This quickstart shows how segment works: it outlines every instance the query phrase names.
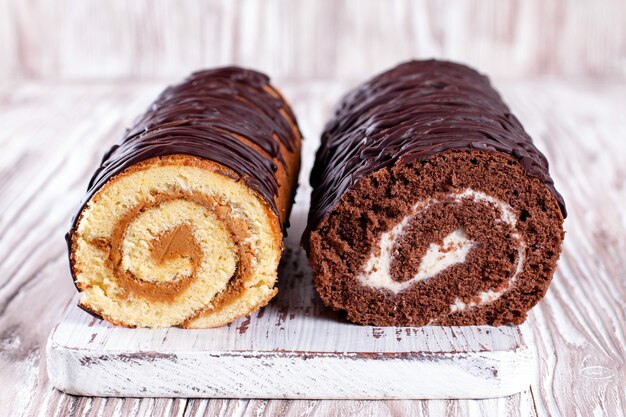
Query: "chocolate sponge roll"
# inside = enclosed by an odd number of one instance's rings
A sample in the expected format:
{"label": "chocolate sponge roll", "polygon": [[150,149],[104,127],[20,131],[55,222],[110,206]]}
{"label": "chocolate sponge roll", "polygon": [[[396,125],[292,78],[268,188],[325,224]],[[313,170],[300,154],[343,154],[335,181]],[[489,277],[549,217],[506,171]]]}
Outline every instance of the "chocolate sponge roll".
{"label": "chocolate sponge roll", "polygon": [[299,171],[301,138],[294,115],[285,101],[264,74],[238,68],[223,68],[194,73],[180,84],[166,89],[127,133],[120,143],[107,152],[90,182],[87,194],[67,236],[72,274],[80,295],[79,306],[116,324],[127,326],[156,327],[179,326],[197,328],[220,326],[262,307],[277,293],[275,286],[284,230],[292,203]]}
{"label": "chocolate sponge roll", "polygon": [[528,312],[545,294],[561,251],[565,206],[548,173],[548,163],[485,77],[463,65],[438,61],[413,61],[401,65],[370,80],[347,95],[326,127],[311,176],[313,191],[308,226],[303,239],[313,271],[315,285],[323,301],[334,309],[346,311],[349,320],[359,323],[382,326],[463,325],[522,323]]}

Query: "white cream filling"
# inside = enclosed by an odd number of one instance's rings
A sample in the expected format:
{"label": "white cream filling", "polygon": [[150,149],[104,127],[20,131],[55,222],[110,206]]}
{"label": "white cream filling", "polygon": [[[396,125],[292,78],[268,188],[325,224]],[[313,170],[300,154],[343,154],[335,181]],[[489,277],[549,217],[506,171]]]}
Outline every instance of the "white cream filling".
{"label": "white cream filling", "polygon": [[[450,313],[465,310],[465,309],[490,303],[498,299],[512,286],[523,269],[525,259],[524,252],[524,245],[518,245],[517,249],[518,255],[515,273],[509,278],[507,286],[499,291],[491,290],[479,292],[476,297],[480,301],[473,301],[466,303],[460,298],[455,299],[455,301],[450,307]],[[516,232],[512,237],[520,241],[519,236]]]}
{"label": "white cream filling", "polygon": [[381,239],[380,245],[380,256],[371,256],[366,264],[364,273],[359,276],[362,283],[371,287],[388,289],[395,293],[403,291],[418,281],[429,279],[451,266],[464,262],[474,243],[467,238],[464,228],[460,228],[452,232],[445,237],[441,245],[433,243],[430,244],[418,267],[418,272],[409,280],[402,282],[394,281],[391,276],[391,268],[393,247],[407,222],[405,217],[402,223],[396,226],[392,231],[384,233]]}
{"label": "white cream filling", "polygon": [[[362,273],[358,277],[359,281],[364,285],[372,288],[388,290],[396,294],[402,292],[416,283],[433,277],[454,265],[463,263],[476,243],[468,238],[463,227],[457,229],[446,236],[441,245],[431,243],[421,261],[417,272],[407,281],[399,282],[392,279],[390,271],[392,260],[396,254],[394,248],[412,219],[441,200],[433,198],[418,202],[413,208],[412,214],[406,216],[391,230],[382,234],[377,246],[370,255]],[[464,200],[469,200],[490,205],[501,214],[497,221],[502,222],[510,226],[513,231],[511,237],[517,241],[518,258],[515,272],[509,279],[506,287],[498,291],[490,290],[478,293],[475,298],[479,300],[466,303],[458,297],[450,307],[451,312],[461,311],[468,308],[493,302],[509,289],[523,269],[525,259],[524,252],[525,245],[520,236],[515,230],[517,218],[513,209],[510,205],[485,193],[467,188],[461,192],[448,194],[446,198],[453,198],[455,202],[460,203]]]}

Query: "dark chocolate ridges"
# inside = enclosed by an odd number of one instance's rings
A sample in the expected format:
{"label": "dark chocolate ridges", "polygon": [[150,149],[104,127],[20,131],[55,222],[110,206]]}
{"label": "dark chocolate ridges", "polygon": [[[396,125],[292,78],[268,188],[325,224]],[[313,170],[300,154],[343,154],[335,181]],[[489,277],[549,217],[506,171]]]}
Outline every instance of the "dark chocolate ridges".
{"label": "dark chocolate ridges", "polygon": [[307,246],[308,236],[337,203],[343,194],[368,174],[395,164],[427,159],[432,156],[454,150],[477,150],[501,152],[513,156],[528,173],[542,181],[556,200],[564,217],[566,210],[563,198],[556,190],[548,169],[548,163],[485,76],[466,66],[445,61],[430,60],[407,62],[377,76],[356,88],[344,98],[325,129],[310,180],[313,190],[307,228],[302,241]]}
{"label": "dark chocolate ridges", "polygon": [[[269,77],[256,71],[234,67],[200,71],[192,74],[180,84],[167,88],[125,134],[120,143],[112,147],[105,155],[100,166],[90,180],[87,193],[81,204],[79,214],[89,199],[111,178],[131,166],[151,158],[177,154],[185,154],[204,158],[218,163],[232,170],[250,187],[263,197],[275,213],[279,215],[276,200],[279,186],[275,174],[277,167],[272,159],[277,159],[284,164],[280,148],[281,144],[291,152],[299,139],[295,117],[282,98],[269,86]],[[262,153],[239,138],[243,138],[259,147]],[[285,111],[292,124],[280,113]],[[78,213],[72,222],[74,227],[77,221]]]}
{"label": "dark chocolate ridges", "polygon": [[90,181],[86,195],[67,235],[71,273],[80,295],[79,306],[115,325],[131,327],[166,327],[205,328],[222,326],[267,304],[276,293],[277,272],[300,166],[301,136],[289,104],[262,73],[234,67],[195,72],[179,84],[167,88],[123,136],[122,140],[108,151]]}

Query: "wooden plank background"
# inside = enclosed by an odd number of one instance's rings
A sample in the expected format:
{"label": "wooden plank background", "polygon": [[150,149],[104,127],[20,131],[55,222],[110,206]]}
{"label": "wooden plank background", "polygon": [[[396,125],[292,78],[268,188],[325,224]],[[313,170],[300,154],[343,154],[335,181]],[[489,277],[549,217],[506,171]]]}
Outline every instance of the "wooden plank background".
{"label": "wooden plank background", "polygon": [[626,78],[626,0],[370,0],[150,0],[0,0],[0,76],[71,80],[161,78],[181,77],[193,69],[233,63],[257,68],[282,79],[361,79],[411,57],[443,57],[467,62],[496,77],[515,78],[547,74],[570,77]]}

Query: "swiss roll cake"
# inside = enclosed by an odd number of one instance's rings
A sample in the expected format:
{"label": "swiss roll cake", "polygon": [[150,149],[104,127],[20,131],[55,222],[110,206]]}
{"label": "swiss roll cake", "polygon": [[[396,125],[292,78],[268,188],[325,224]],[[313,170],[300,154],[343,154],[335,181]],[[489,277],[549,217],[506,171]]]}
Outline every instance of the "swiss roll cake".
{"label": "swiss roll cake", "polygon": [[300,164],[301,135],[290,107],[265,75],[254,71],[232,67],[195,72],[178,85],[167,88],[125,134],[120,142],[107,152],[92,178],[67,238],[72,276],[80,293],[79,306],[115,324],[132,327],[174,327],[203,328],[224,325],[265,305],[276,293],[277,270],[283,247],[283,237],[294,195]]}
{"label": "swiss roll cake", "polygon": [[485,76],[463,65],[435,60],[406,62],[369,80],[346,95],[325,128],[310,179],[313,188],[309,218],[303,241],[313,272],[315,286],[324,304],[346,313],[348,319],[357,323],[382,326],[465,325],[523,323],[529,310],[545,295],[557,264],[564,235],[565,205],[549,174],[548,162]]}

